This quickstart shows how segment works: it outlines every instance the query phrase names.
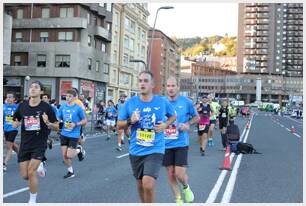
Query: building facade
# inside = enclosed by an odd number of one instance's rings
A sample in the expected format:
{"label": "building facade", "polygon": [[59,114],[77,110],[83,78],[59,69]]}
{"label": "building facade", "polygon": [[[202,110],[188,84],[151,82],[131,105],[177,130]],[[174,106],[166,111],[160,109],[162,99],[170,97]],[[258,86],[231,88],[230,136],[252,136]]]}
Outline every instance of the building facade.
{"label": "building facade", "polygon": [[144,61],[146,64],[147,54],[147,37],[149,28],[148,21],[148,17],[149,13],[147,7],[147,3],[117,3],[113,5],[113,21],[112,30],[113,38],[111,50],[111,57],[112,59],[110,69],[110,76],[107,88],[107,99],[111,99],[117,101],[121,93],[123,93],[129,96],[133,96],[137,94],[138,90],[138,86],[137,84],[139,72],[145,69],[145,65],[140,63],[134,63],[129,61],[135,59]]}
{"label": "building facade", "polygon": [[150,29],[149,34],[149,52],[152,44],[151,64],[149,66],[154,76],[155,80],[155,87],[152,92],[159,94],[164,95],[166,94],[166,81],[169,76],[173,76],[180,80],[180,56],[178,52],[178,45],[170,38],[161,31],[159,30],[155,30],[153,39],[152,36],[152,29]]}
{"label": "building facade", "polygon": [[225,70],[219,67],[212,67],[208,66],[207,62],[193,62],[191,65],[191,76],[184,74],[181,79],[180,84],[182,94],[186,95],[194,99],[212,93],[219,98],[233,98],[243,100],[247,103],[251,103],[256,101],[256,80],[261,80],[261,100],[267,102],[273,102],[277,103],[281,102],[286,103],[290,96],[301,96],[303,92],[303,77],[297,77],[272,74],[270,75],[266,74],[238,73],[229,70]]}
{"label": "building facade", "polygon": [[246,4],[239,4],[238,38],[237,63],[238,72],[243,73],[241,72],[268,74],[279,74],[289,76],[301,77],[303,74],[303,3],[248,3]]}
{"label": "building facade", "polygon": [[15,89],[20,91],[20,99],[28,95],[28,86],[32,80],[41,80],[45,87],[45,92],[60,103],[65,101],[66,90],[72,87],[76,87],[86,97],[91,97],[93,102],[105,99],[106,87],[109,78],[110,62],[110,44],[112,40],[111,32],[112,22],[112,9],[111,4],[34,4],[27,3],[23,4],[5,4],[5,10],[12,14],[13,20],[12,28],[11,55],[10,65],[4,66],[4,77],[10,80],[17,81],[20,86]]}

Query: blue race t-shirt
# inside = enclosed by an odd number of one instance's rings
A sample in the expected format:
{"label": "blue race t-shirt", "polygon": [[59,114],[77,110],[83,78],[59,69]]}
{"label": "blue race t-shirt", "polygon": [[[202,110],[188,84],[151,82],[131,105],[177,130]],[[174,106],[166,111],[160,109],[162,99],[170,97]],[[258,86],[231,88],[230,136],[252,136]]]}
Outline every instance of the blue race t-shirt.
{"label": "blue race t-shirt", "polygon": [[[183,131],[179,130],[180,124],[185,123],[186,123],[195,116],[199,115],[193,105],[192,101],[186,97],[180,95],[174,100],[169,100],[170,103],[174,108],[177,114],[176,121],[173,123],[165,130],[166,148],[167,149],[179,147],[184,147],[189,145],[189,135],[188,131]],[[167,97],[164,98],[168,99]]]}
{"label": "blue race t-shirt", "polygon": [[129,151],[131,155],[141,156],[150,154],[155,153],[159,153],[164,154],[165,150],[165,145],[164,132],[155,133],[154,126],[160,122],[164,122],[166,118],[175,115],[175,110],[171,105],[168,100],[156,95],[155,94],[150,102],[142,102],[139,96],[135,96],[131,98],[125,103],[125,107],[122,107],[119,113],[118,120],[126,120],[132,116],[133,112],[138,111],[140,114],[140,120],[134,124],[131,128],[131,135]]}
{"label": "blue race t-shirt", "polygon": [[3,104],[3,130],[6,132],[13,131],[17,131],[19,130],[15,128],[14,129],[12,125],[13,123],[13,116],[17,108],[17,104],[5,104],[7,103]]}
{"label": "blue race t-shirt", "polygon": [[112,107],[107,107],[105,111],[106,113],[106,119],[109,120],[116,120],[116,114],[117,112],[114,106],[110,106]]}
{"label": "blue race t-shirt", "polygon": [[68,137],[75,138],[79,138],[80,136],[80,132],[81,126],[75,126],[73,129],[71,128],[69,123],[75,123],[80,122],[80,121],[85,119],[86,117],[84,110],[79,106],[75,103],[74,104],[70,106],[66,103],[62,105],[58,111],[58,115],[57,115],[60,120],[63,120],[64,125],[61,131],[61,135]]}

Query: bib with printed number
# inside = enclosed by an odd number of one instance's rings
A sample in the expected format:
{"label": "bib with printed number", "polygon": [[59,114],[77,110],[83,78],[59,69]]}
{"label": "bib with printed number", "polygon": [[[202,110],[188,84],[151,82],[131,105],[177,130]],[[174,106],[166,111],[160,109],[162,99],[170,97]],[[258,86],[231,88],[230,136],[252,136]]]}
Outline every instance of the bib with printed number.
{"label": "bib with printed number", "polygon": [[172,140],[178,139],[178,131],[175,125],[172,126],[167,128],[164,133],[165,133],[165,139]]}
{"label": "bib with printed number", "polygon": [[154,146],[155,134],[154,130],[138,129],[137,128],[136,135],[136,144],[143,146],[149,147],[150,146]]}
{"label": "bib with printed number", "polygon": [[226,118],[226,113],[222,113],[221,117],[224,118]]}
{"label": "bib with printed number", "polygon": [[204,131],[206,127],[206,125],[200,124],[199,125],[199,131]]}
{"label": "bib with printed number", "polygon": [[39,116],[25,116],[24,119],[25,130],[28,131],[36,131],[41,129],[40,126],[40,120]]}
{"label": "bib with printed number", "polygon": [[64,129],[67,131],[72,131],[71,122],[69,121],[65,121],[64,124]]}
{"label": "bib with printed number", "polygon": [[6,123],[12,125],[13,121],[13,116],[9,115],[5,116],[5,119]]}

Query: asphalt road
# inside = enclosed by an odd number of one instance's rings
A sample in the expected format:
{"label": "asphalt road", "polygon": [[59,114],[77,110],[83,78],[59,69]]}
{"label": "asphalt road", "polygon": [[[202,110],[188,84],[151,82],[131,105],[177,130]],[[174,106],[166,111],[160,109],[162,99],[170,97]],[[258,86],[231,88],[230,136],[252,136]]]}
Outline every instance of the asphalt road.
{"label": "asphalt road", "polygon": [[[232,155],[231,171],[219,170],[223,163],[224,153],[221,149],[221,138],[218,130],[214,130],[215,147],[208,147],[204,157],[200,156],[197,135],[193,128],[191,132],[188,175],[190,185],[195,194],[195,203],[211,202],[260,203],[272,202],[281,203],[298,203],[302,202],[303,187],[302,182],[303,178],[302,145],[302,120],[293,120],[286,117],[275,116],[268,113],[258,112],[251,121],[251,126],[249,130],[244,130],[247,120],[240,117],[236,120],[243,135],[242,140],[252,143],[261,154],[237,155]],[[136,189],[136,182],[133,177],[127,152],[128,152],[127,144],[124,145],[125,149],[121,152],[115,150],[116,142],[115,138],[109,141],[105,141],[105,136],[97,135],[90,135],[86,141],[86,149],[87,155],[85,160],[81,162],[75,159],[73,165],[77,177],[67,180],[62,179],[67,170],[62,162],[60,148],[57,141],[53,149],[47,151],[48,160],[46,177],[39,179],[39,189],[37,201],[43,203],[140,203]],[[27,181],[21,180],[15,154],[13,158],[8,165],[8,170],[3,176],[3,203],[25,203],[28,199]],[[167,181],[166,172],[162,167],[156,185],[156,202],[163,203],[173,203],[174,199]],[[293,124],[296,129],[296,136],[288,130]]]}

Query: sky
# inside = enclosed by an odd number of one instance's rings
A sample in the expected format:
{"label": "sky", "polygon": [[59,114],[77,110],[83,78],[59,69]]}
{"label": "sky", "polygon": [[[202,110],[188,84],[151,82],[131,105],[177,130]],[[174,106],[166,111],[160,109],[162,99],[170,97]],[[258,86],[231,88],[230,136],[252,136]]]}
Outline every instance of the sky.
{"label": "sky", "polygon": [[197,36],[202,37],[207,36],[220,35],[224,36],[226,33],[230,36],[237,36],[238,32],[238,3],[223,3],[218,3],[148,3],[148,9],[150,13],[148,21],[150,26],[153,27],[154,23],[155,15],[158,8],[162,6],[173,6],[175,9],[163,10],[159,10],[156,23],[156,29],[163,31],[166,35],[170,37],[175,36],[179,38],[195,37]]}

